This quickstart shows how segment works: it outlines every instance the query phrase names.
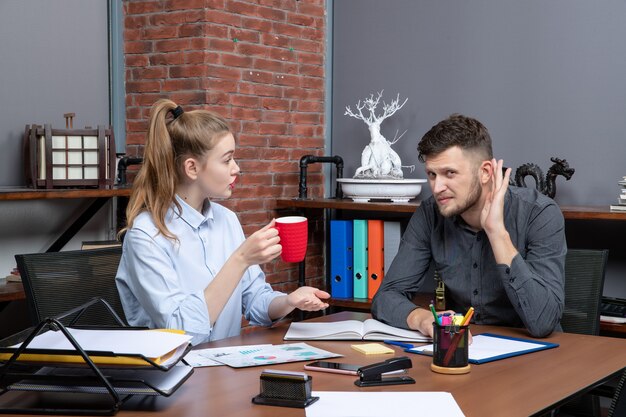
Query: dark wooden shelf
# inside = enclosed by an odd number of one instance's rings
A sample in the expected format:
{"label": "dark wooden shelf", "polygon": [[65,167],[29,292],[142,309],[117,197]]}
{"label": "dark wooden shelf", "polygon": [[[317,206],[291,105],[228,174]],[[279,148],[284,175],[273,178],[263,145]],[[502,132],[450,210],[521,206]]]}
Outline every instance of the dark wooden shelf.
{"label": "dark wooden shelf", "polygon": [[49,199],[66,199],[89,198],[127,197],[131,195],[132,188],[111,188],[101,189],[97,188],[85,189],[42,189],[20,188],[0,188],[0,201],[32,200]]}
{"label": "dark wooden shelf", "polygon": [[0,284],[0,302],[12,301],[17,300],[21,300],[25,299],[25,295],[23,286],[21,282],[5,282],[2,284]]}
{"label": "dark wooden shelf", "polygon": [[373,211],[403,213],[413,213],[420,204],[420,200],[413,200],[406,203],[380,202],[355,202],[349,199],[339,199],[322,198],[318,199],[277,199],[276,204],[276,208],[280,209],[297,208],[307,208],[347,210],[364,211]]}
{"label": "dark wooden shelf", "polygon": [[[408,214],[413,213],[420,204],[419,200],[413,200],[406,203],[380,202],[355,202],[349,199],[337,199],[322,198],[318,199],[277,199],[276,208],[281,209],[297,208],[300,209],[327,209],[362,211],[372,211],[402,213]],[[608,206],[560,206],[566,220],[617,220],[626,221],[626,212],[611,212]]]}

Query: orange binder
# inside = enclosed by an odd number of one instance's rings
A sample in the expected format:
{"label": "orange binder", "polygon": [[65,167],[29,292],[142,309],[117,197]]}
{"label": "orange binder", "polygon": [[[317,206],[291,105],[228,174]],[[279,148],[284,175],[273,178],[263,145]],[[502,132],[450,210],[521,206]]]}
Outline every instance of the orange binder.
{"label": "orange binder", "polygon": [[379,288],[384,276],[384,222],[381,220],[368,220],[368,298],[373,298]]}

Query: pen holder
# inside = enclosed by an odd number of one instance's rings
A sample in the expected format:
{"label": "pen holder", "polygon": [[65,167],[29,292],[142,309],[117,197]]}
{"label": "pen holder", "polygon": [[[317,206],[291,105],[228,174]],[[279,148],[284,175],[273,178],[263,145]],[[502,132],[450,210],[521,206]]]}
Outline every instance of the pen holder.
{"label": "pen holder", "polygon": [[469,325],[464,326],[452,325],[441,326],[433,322],[434,329],[433,336],[433,362],[431,365],[431,370],[438,373],[449,374],[464,374],[470,372],[470,366],[468,362],[468,347]]}

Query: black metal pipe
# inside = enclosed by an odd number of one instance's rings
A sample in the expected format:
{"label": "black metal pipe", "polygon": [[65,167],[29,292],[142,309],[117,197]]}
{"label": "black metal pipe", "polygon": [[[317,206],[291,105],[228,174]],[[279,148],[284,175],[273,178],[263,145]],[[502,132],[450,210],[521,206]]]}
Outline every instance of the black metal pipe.
{"label": "black metal pipe", "polygon": [[[300,172],[299,195],[300,199],[307,199],[307,168],[310,163],[331,163],[335,164],[337,173],[336,178],[343,178],[343,167],[344,165],[343,160],[339,155],[331,156],[325,156],[305,155],[300,158]],[[336,198],[342,198],[342,193],[338,182],[337,184],[335,194]]]}
{"label": "black metal pipe", "polygon": [[120,158],[118,164],[118,172],[117,181],[118,185],[122,186],[126,185],[127,181],[126,172],[128,166],[142,164],[144,159],[139,157],[133,157],[125,156]]}

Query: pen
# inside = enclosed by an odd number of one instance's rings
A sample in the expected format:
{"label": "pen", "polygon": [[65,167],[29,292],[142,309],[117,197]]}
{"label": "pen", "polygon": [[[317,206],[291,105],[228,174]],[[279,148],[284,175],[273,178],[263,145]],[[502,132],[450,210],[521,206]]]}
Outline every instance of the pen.
{"label": "pen", "polygon": [[441,325],[441,324],[437,316],[436,312],[432,303],[429,306],[430,309],[433,315],[435,322],[437,325]]}
{"label": "pen", "polygon": [[474,308],[472,307],[470,307],[467,312],[463,319],[462,325],[466,325],[470,324],[470,321],[472,316],[474,312]]}
{"label": "pen", "polygon": [[386,344],[398,346],[406,349],[410,349],[414,347],[414,345],[409,343],[405,343],[391,340],[384,340],[383,342]]}

